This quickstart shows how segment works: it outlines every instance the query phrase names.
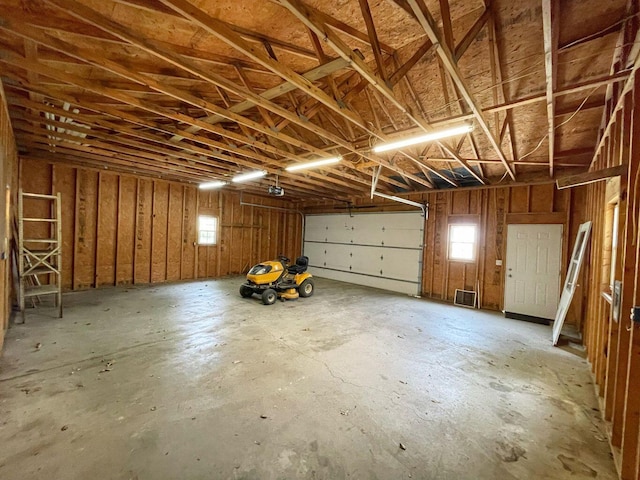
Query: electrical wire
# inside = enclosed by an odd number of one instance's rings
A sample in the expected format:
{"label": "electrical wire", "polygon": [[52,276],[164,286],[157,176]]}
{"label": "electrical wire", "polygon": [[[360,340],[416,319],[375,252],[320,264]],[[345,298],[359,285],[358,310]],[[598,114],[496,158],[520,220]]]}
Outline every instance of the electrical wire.
{"label": "electrical wire", "polygon": [[[638,189],[640,181],[640,167],[636,173],[634,184],[634,192],[635,192],[633,204],[633,213],[637,210],[636,206],[638,201]],[[632,244],[634,247],[639,236],[638,233],[638,223],[640,215],[640,210],[637,215],[633,215],[633,222],[634,220],[633,231],[634,233],[632,241]]]}
{"label": "electrical wire", "polygon": [[[535,75],[539,75],[539,71],[534,71],[545,63],[543,58],[519,70],[516,75],[497,83],[491,85],[483,89],[475,91],[474,95],[482,94],[486,92]],[[588,55],[556,63],[559,65],[569,65],[578,62],[588,60],[594,57],[601,56],[603,52],[614,52],[619,49],[625,48],[629,46],[634,46],[637,42],[633,42],[621,45],[617,45],[612,48],[601,50],[596,54]],[[461,103],[465,99],[459,98],[439,106],[427,112],[427,116],[431,117],[445,109]],[[537,53],[504,63],[505,66],[514,63],[521,63],[533,57],[539,57],[542,55]],[[530,70],[535,70],[527,73],[524,73]],[[626,71],[622,69],[619,73]],[[563,47],[564,50],[569,47]]]}
{"label": "electrical wire", "polygon": [[[586,103],[590,97],[599,87],[594,87],[596,88],[592,89],[575,111],[571,115],[571,116],[564,121],[559,124],[554,126],[554,131],[560,127],[566,124],[572,120],[580,111]],[[550,136],[548,131],[541,139],[533,150],[519,157],[520,161],[529,156],[539,149],[545,140]]]}
{"label": "electrical wire", "polygon": [[559,52],[568,49],[577,44],[582,43],[588,42],[590,39],[595,38],[604,33],[608,30],[613,28],[631,19],[640,15],[640,12],[625,17],[609,26],[604,28],[599,31],[585,37],[576,40],[564,46],[558,50]]}

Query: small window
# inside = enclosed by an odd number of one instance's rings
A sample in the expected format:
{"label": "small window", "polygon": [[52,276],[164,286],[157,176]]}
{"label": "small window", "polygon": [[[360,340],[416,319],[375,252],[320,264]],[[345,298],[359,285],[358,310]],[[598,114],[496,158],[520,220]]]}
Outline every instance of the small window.
{"label": "small window", "polygon": [[215,245],[217,241],[217,217],[202,215],[198,216],[198,243],[201,245]]}
{"label": "small window", "polygon": [[476,253],[477,231],[477,225],[449,225],[449,232],[448,257],[450,260],[461,261],[465,261],[470,262],[475,261]]}

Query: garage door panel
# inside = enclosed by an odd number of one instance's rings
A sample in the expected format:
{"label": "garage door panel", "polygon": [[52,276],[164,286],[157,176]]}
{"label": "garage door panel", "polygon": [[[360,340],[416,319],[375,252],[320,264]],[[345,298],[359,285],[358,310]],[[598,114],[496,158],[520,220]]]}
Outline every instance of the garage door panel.
{"label": "garage door panel", "polygon": [[382,265],[380,257],[382,256],[377,247],[360,247],[358,248],[353,248],[353,255],[351,264],[353,271],[370,275],[379,276]]}
{"label": "garage door panel", "polygon": [[421,267],[421,256],[417,250],[415,255],[408,255],[407,252],[399,249],[388,249],[384,252],[384,256],[381,263],[381,267],[384,276],[395,278],[405,278],[409,277],[418,278]]}
{"label": "garage door panel", "polygon": [[412,294],[419,293],[421,267],[424,218],[418,213],[373,213],[356,215],[340,214],[314,215],[306,217],[304,252],[310,258],[310,271],[316,275],[343,281]]}
{"label": "garage door panel", "polygon": [[[326,252],[325,259],[326,265],[323,265],[329,268],[349,271],[348,270],[351,262],[350,252],[351,254],[351,245],[335,244],[326,244],[324,245]],[[310,257],[310,263],[315,266],[315,264]]]}
{"label": "garage door panel", "polygon": [[352,230],[348,215],[337,215],[336,218],[333,218],[328,221],[325,228],[326,241],[333,243],[351,243],[352,235]]}
{"label": "garage door panel", "polygon": [[369,276],[346,272],[315,267],[309,270],[315,276],[360,285],[364,285],[375,288],[411,295],[417,295],[417,285],[412,282]]}
{"label": "garage door panel", "polygon": [[325,244],[320,243],[306,242],[304,250],[304,254],[309,257],[309,262],[314,265],[323,266],[326,260],[326,256],[325,251],[326,251]]}

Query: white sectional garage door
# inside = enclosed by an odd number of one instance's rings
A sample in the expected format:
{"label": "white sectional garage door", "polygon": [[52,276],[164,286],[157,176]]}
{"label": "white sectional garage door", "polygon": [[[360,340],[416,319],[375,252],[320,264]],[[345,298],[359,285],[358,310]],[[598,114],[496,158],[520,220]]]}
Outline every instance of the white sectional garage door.
{"label": "white sectional garage door", "polygon": [[419,294],[422,266],[423,231],[424,219],[420,213],[404,213],[393,213],[336,214],[318,215],[307,215],[305,221],[304,254],[309,257],[310,271],[317,276],[414,295]]}

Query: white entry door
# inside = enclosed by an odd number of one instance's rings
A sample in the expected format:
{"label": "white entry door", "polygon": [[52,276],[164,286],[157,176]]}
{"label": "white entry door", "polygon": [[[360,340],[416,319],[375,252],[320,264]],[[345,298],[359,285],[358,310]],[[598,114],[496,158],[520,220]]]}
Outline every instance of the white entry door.
{"label": "white entry door", "polygon": [[558,306],[560,286],[562,246],[562,225],[552,224],[509,224],[507,228],[507,247],[505,271],[505,312],[553,320]]}

